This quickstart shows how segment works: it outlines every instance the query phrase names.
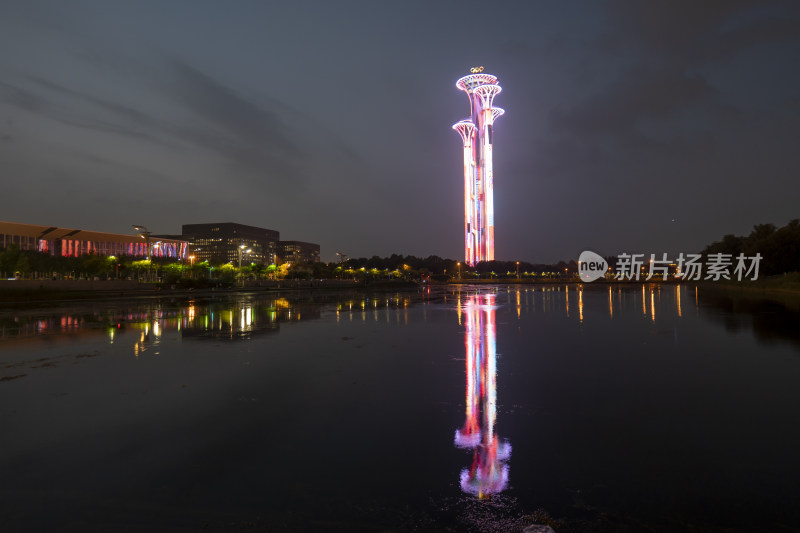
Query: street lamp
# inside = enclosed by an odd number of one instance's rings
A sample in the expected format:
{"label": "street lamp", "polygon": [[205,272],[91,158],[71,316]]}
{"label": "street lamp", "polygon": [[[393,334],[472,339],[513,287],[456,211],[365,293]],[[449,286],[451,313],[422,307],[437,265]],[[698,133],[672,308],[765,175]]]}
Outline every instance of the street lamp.
{"label": "street lamp", "polygon": [[[157,255],[163,258],[162,241],[158,241],[152,245],[152,255]],[[158,264],[156,264],[155,269],[155,273],[156,281],[159,281]],[[150,259],[152,267],[152,258],[151,261]]]}
{"label": "street lamp", "polygon": [[247,246],[243,244],[239,246],[238,253],[238,266],[240,270],[242,266],[242,261],[243,253],[247,253],[248,254],[252,252],[252,250],[248,248],[247,247]]}
{"label": "street lamp", "polygon": [[[138,236],[145,239],[146,247],[146,258],[149,262],[151,253],[150,240],[151,232],[145,226],[139,225],[132,225],[133,229],[138,232]],[[150,280],[150,267],[148,263],[148,272],[147,276],[149,282]],[[138,280],[138,273],[137,278]]]}
{"label": "street lamp", "polygon": [[150,244],[150,240],[151,232],[144,226],[136,225],[132,225],[133,229],[140,233],[137,235],[145,240],[146,244],[146,258],[149,259],[151,253]]}
{"label": "street lamp", "polygon": [[242,257],[244,252],[248,254],[252,252],[252,250],[248,248],[245,244],[241,244],[238,249],[238,262],[239,274],[241,281],[242,286],[244,286],[244,280],[242,276],[241,270],[242,266]]}
{"label": "street lamp", "polygon": [[516,264],[516,277],[519,281],[519,261],[517,261]]}
{"label": "street lamp", "polygon": [[119,276],[119,264],[117,263],[117,259],[115,255],[111,255],[106,258],[111,262],[111,266],[115,266],[113,265],[116,264],[116,278],[120,277]]}
{"label": "street lamp", "polygon": [[461,280],[460,265],[462,264],[459,262],[457,262],[458,280]]}

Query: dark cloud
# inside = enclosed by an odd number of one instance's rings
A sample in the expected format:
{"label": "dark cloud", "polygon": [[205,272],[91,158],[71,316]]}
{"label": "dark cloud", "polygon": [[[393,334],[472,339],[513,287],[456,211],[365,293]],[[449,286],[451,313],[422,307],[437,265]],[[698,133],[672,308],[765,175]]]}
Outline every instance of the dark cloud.
{"label": "dark cloud", "polygon": [[[336,248],[352,255],[407,253],[461,256],[463,196],[460,141],[449,126],[467,113],[466,99],[453,84],[471,66],[483,64],[504,86],[496,104],[507,110],[494,129],[497,257],[547,261],[569,258],[584,246],[610,253],[629,247],[656,253],[671,243],[687,252],[728,232],[746,232],[751,224],[796,219],[800,161],[795,145],[800,131],[800,3],[780,1],[625,1],[550,3],[496,2],[479,39],[474,38],[475,13],[486,5],[468,0],[453,3],[405,2],[402,7],[321,2],[247,5],[234,9],[211,2],[185,4],[27,3],[0,6],[0,114],[11,122],[0,131],[4,171],[14,174],[13,193],[0,205],[7,218],[118,231],[144,219],[172,233],[184,223],[226,219],[280,229],[284,235],[323,243],[323,257]],[[63,198],[41,198],[38,191],[70,185]]]}
{"label": "dark cloud", "polygon": [[249,101],[210,76],[183,62],[175,60],[170,63],[172,70],[171,83],[167,88],[175,104],[191,111],[200,121],[193,124],[186,123],[178,127],[177,135],[204,149],[214,151],[229,162],[231,174],[225,178],[250,183],[266,180],[274,192],[295,198],[309,181],[304,165],[312,155],[301,148],[298,135],[276,110],[264,108],[264,102],[257,104]]}
{"label": "dark cloud", "polygon": [[0,94],[4,102],[13,106],[32,112],[41,112],[48,108],[47,102],[35,93],[7,83],[0,82]]}
{"label": "dark cloud", "polygon": [[593,95],[587,100],[569,109],[555,108],[549,116],[550,125],[555,133],[568,133],[586,135],[627,135],[634,131],[646,121],[672,119],[680,116],[694,105],[711,102],[718,93],[702,76],[674,69],[654,69],[650,67],[636,67],[622,74],[602,91]]}
{"label": "dark cloud", "polygon": [[[35,76],[29,76],[25,79],[34,86],[26,89],[7,84],[2,84],[7,95],[6,102],[21,109],[35,113],[69,126],[96,131],[105,134],[111,133],[154,142],[163,142],[158,134],[165,129],[157,121],[134,109],[85,94]],[[88,108],[80,104],[89,104]]]}
{"label": "dark cloud", "polygon": [[292,160],[306,155],[292,138],[291,127],[274,111],[265,109],[245,99],[213,78],[186,64],[177,60],[172,63],[175,75],[173,88],[176,104],[184,106],[228,134],[232,140],[241,146],[257,147],[270,157]]}
{"label": "dark cloud", "polygon": [[137,125],[152,128],[163,129],[163,125],[153,117],[131,107],[99,98],[73,90],[62,85],[41,78],[36,76],[29,76],[26,78],[39,86],[54,92],[91,104],[111,113],[119,118]]}

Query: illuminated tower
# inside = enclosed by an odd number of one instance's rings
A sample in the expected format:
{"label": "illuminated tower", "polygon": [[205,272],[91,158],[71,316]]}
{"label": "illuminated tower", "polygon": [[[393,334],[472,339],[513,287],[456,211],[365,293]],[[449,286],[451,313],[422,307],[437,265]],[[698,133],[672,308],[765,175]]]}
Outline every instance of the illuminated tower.
{"label": "illuminated tower", "polygon": [[456,83],[457,88],[466,92],[470,102],[470,118],[459,121],[452,126],[462,137],[464,149],[464,198],[465,220],[465,262],[472,267],[478,262],[494,260],[494,222],[492,153],[493,121],[505,111],[492,105],[494,97],[502,91],[495,76],[483,73],[483,66],[471,69],[472,74],[461,78]]}

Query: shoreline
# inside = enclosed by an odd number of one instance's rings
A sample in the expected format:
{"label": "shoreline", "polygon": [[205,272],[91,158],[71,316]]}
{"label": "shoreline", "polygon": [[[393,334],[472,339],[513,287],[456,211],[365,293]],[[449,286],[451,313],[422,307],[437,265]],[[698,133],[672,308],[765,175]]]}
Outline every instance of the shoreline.
{"label": "shoreline", "polygon": [[168,297],[203,297],[244,293],[331,291],[343,290],[370,291],[415,290],[426,287],[503,286],[580,287],[584,289],[615,287],[622,288],[632,288],[644,285],[677,286],[682,284],[693,285],[701,289],[759,296],[782,295],[787,297],[800,296],[800,286],[774,286],[769,280],[753,285],[742,282],[715,282],[705,281],[687,282],[672,280],[643,280],[635,281],[599,280],[589,283],[574,278],[562,280],[457,280],[424,284],[407,281],[375,281],[367,283],[350,280],[328,280],[266,281],[246,284],[240,287],[187,288],[178,286],[165,287],[161,285],[120,280],[100,281],[76,280],[52,282],[48,280],[14,280],[0,281],[0,307],[11,307],[20,305],[123,298],[128,299],[148,299]]}

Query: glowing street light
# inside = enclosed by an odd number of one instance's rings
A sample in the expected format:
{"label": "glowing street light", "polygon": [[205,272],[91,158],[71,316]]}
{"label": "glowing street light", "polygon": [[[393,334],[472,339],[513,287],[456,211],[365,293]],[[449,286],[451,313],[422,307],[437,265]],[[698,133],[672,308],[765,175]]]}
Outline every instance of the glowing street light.
{"label": "glowing street light", "polygon": [[137,225],[132,225],[133,229],[138,232],[139,232],[138,236],[145,239],[146,247],[146,258],[150,259],[151,252],[150,245],[150,240],[151,232],[145,226]]}
{"label": "glowing street light", "polygon": [[[139,225],[132,225],[133,229],[138,232],[138,236],[145,239],[146,249],[146,258],[149,262],[151,255],[151,251],[150,240],[151,232],[145,226]],[[150,281],[150,266],[148,263],[147,281]],[[138,273],[137,278],[138,280]]]}
{"label": "glowing street light", "polygon": [[247,246],[243,244],[239,246],[238,253],[238,266],[240,270],[242,266],[242,258],[244,253],[250,254],[253,251],[247,247]]}
{"label": "glowing street light", "polygon": [[242,258],[244,253],[250,254],[253,251],[244,244],[241,244],[238,249],[238,262],[239,274],[241,281],[242,287],[244,284],[244,279],[241,272],[242,264]]}
{"label": "glowing street light", "polygon": [[116,265],[116,277],[118,280],[119,276],[119,267],[120,265],[115,255],[109,255],[107,259]]}

